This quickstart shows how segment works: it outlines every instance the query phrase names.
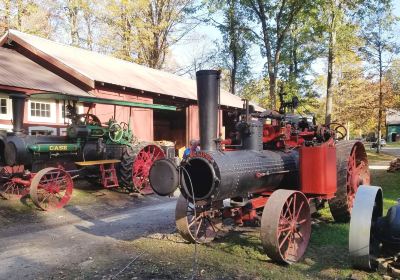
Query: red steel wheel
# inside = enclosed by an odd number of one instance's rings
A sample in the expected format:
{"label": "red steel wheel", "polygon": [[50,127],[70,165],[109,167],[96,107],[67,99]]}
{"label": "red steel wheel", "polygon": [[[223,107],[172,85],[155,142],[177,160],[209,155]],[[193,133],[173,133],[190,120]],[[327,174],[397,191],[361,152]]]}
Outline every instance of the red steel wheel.
{"label": "red steel wheel", "polygon": [[15,199],[19,199],[20,198],[28,193],[26,187],[23,185],[17,182],[16,180],[10,179],[9,181],[0,186],[0,196],[7,200]]}
{"label": "red steel wheel", "polygon": [[370,176],[368,166],[365,162],[361,160],[357,160],[356,156],[357,150],[357,146],[354,146],[348,161],[347,178],[347,206],[350,212],[353,207],[355,196],[359,186],[362,185],[370,185]]}
{"label": "red steel wheel", "polygon": [[205,206],[196,205],[196,216],[195,213],[195,209],[193,203],[189,203],[181,194],[177,202],[175,214],[176,222],[176,226],[178,231],[183,238],[187,241],[191,243],[207,243],[212,241],[217,235],[221,228],[222,222],[220,215],[218,215],[218,211],[213,211],[207,210]]}
{"label": "red steel wheel", "polygon": [[305,195],[299,191],[285,190],[281,189],[274,192],[268,200],[264,208],[261,221],[261,239],[263,247],[269,257],[274,261],[290,264],[298,261],[304,254],[308,245],[311,233],[311,220],[309,203]]}
{"label": "red steel wheel", "polygon": [[19,165],[17,166],[7,166],[1,167],[0,172],[0,196],[6,199],[18,199],[27,194],[28,192],[26,186],[21,182],[23,182],[22,178],[24,174],[24,165]]}
{"label": "red steel wheel", "polygon": [[50,168],[41,169],[33,178],[30,188],[30,196],[34,204],[39,208],[43,210],[50,210],[54,209],[61,208],[67,204],[70,199],[72,195],[73,187],[73,181],[70,175],[65,170],[57,168]]}
{"label": "red steel wheel", "polygon": [[134,187],[137,191],[141,192],[152,193],[149,181],[149,172],[152,165],[155,160],[161,159],[165,157],[165,155],[162,149],[156,145],[150,144],[142,148],[138,153],[134,161],[132,171],[132,179]]}
{"label": "red steel wheel", "polygon": [[337,154],[337,191],[334,198],[329,200],[329,206],[333,217],[336,222],[349,222],[354,201],[357,190],[360,185],[370,185],[370,175],[368,165],[368,161],[364,146],[360,142],[340,141],[336,144]]}

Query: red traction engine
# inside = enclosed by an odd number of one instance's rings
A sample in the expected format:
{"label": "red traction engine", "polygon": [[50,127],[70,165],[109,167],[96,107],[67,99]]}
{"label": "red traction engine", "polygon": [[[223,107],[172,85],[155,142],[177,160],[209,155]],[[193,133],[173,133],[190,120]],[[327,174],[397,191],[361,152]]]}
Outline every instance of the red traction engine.
{"label": "red traction engine", "polygon": [[261,241],[267,255],[275,261],[286,263],[296,262],[302,257],[308,245],[311,232],[311,213],[316,211],[328,202],[334,219],[339,222],[349,221],[354,198],[358,185],[369,184],[369,175],[367,157],[363,144],[355,141],[336,141],[346,135],[338,129],[333,130],[323,126],[318,126],[297,116],[284,114],[273,111],[258,113],[251,112],[248,105],[236,126],[238,135],[232,140],[222,140],[217,138],[217,128],[220,72],[211,70],[197,71],[197,89],[199,110],[201,151],[192,154],[178,166],[168,159],[162,159],[155,162],[150,171],[150,184],[155,192],[164,196],[169,195],[179,187],[181,192],[176,208],[176,225],[179,232],[186,241],[202,243],[212,241],[222,228],[222,219],[231,218],[239,225],[246,223],[261,225]]}

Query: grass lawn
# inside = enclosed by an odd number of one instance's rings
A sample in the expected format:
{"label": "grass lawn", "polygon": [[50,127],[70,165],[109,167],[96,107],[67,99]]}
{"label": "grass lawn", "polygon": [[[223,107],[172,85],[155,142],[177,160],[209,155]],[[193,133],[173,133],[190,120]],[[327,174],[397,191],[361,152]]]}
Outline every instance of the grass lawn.
{"label": "grass lawn", "polygon": [[390,147],[400,147],[400,142],[387,142],[387,146]]}
{"label": "grass lawn", "polygon": [[371,163],[373,164],[379,162],[388,162],[394,159],[395,159],[395,157],[391,155],[383,153],[382,152],[378,154],[374,151],[376,150],[367,150],[368,160],[371,165]]}
{"label": "grass lawn", "polygon": [[[349,225],[334,223],[328,207],[320,211],[320,217],[314,220],[311,240],[304,259],[300,262],[290,266],[279,265],[271,262],[262,250],[258,228],[238,228],[230,232],[225,236],[207,245],[197,245],[198,255],[198,270],[201,275],[198,279],[384,279],[377,272],[371,273],[352,269],[349,264],[348,245],[348,235]],[[194,245],[185,243],[176,232],[165,236],[150,236],[133,241],[131,245],[146,253],[140,271],[141,275],[164,279],[191,279]],[[397,199],[400,195],[400,173],[388,173],[384,170],[371,170],[372,184],[383,187],[385,213],[390,206],[395,204]],[[374,155],[374,161],[389,160],[388,155]],[[138,273],[134,268],[125,276],[132,277]],[[150,258],[152,265],[146,266]]]}

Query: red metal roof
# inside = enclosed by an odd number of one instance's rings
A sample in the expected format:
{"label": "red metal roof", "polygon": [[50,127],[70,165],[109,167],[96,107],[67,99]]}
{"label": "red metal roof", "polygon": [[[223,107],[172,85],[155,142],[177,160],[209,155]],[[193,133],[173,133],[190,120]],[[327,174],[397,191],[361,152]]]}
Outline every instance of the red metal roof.
{"label": "red metal roof", "polygon": [[0,47],[0,85],[4,86],[28,89],[40,91],[53,92],[79,96],[91,96],[91,95],[79,88],[63,79],[57,75],[51,72],[29,59],[15,51],[10,49]]}
{"label": "red metal roof", "polygon": [[[0,40],[0,44],[4,44],[11,41],[15,42],[39,56],[60,69],[70,74],[90,87],[95,88],[95,82],[100,82],[156,93],[188,99],[197,100],[196,93],[196,82],[193,80],[159,70],[150,68],[102,54],[87,50],[62,44],[42,38],[13,30],[11,30]],[[227,106],[241,108],[243,103],[240,97],[231,94],[225,91],[221,91],[221,104]],[[257,106],[256,110],[264,110]]]}

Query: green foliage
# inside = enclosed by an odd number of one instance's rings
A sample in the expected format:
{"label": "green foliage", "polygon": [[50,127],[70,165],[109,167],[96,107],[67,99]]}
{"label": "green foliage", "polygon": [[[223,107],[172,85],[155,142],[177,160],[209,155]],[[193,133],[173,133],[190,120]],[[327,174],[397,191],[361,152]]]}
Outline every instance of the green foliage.
{"label": "green foliage", "polygon": [[[222,35],[222,46],[218,46],[219,52],[219,67],[228,70],[229,90],[232,94],[236,94],[238,88],[239,92],[248,80],[250,75],[250,58],[249,51],[253,38],[252,32],[245,17],[245,12],[240,4],[239,0],[231,0],[227,1],[223,0],[211,0],[208,4],[208,8],[210,12],[209,19],[212,25],[218,28]],[[222,22],[218,22],[212,18],[218,13],[222,13]]]}

